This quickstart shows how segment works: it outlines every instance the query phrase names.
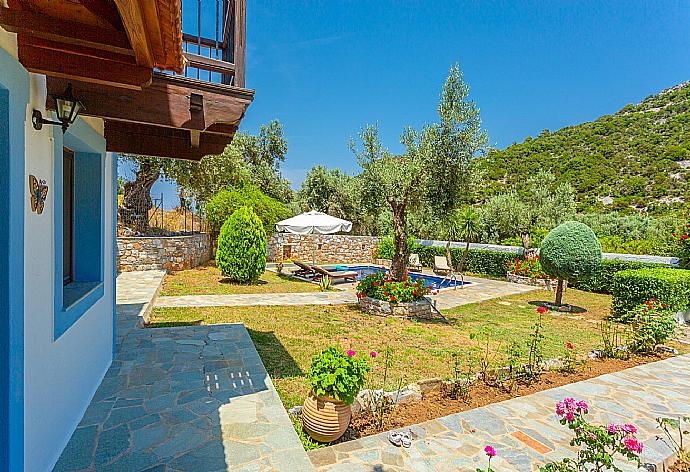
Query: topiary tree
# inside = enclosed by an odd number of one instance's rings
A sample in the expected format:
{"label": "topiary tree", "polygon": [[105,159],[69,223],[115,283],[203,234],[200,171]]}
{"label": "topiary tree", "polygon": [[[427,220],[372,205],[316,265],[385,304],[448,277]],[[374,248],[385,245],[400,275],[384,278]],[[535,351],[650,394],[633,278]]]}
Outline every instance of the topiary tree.
{"label": "topiary tree", "polygon": [[592,275],[600,266],[602,258],[602,248],[594,232],[585,224],[573,221],[568,221],[553,229],[542,242],[540,252],[540,262],[545,272],[551,276],[559,279],[556,294],[556,305],[562,305],[563,280],[574,283],[579,279]]}
{"label": "topiary tree", "polygon": [[261,221],[250,207],[240,207],[226,221],[221,228],[216,255],[216,265],[224,276],[235,282],[246,283],[256,282],[266,269],[266,233]]}

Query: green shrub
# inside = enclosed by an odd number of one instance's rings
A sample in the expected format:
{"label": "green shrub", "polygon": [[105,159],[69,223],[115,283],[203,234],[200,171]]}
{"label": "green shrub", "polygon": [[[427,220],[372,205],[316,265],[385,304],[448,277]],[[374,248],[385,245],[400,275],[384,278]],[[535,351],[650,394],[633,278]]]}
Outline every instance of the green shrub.
{"label": "green shrub", "polygon": [[656,299],[670,310],[676,312],[687,309],[690,304],[690,271],[681,269],[663,268],[645,268],[641,269],[620,271],[614,275],[611,287],[613,297],[612,306],[613,316],[620,321],[629,322],[632,318],[630,312],[638,306],[652,299]]}
{"label": "green shrub", "polygon": [[[395,248],[393,238],[389,236],[385,236],[380,239],[376,249],[375,250],[373,256],[376,259],[388,259],[392,260],[395,252]],[[407,246],[410,252],[413,252],[412,249],[415,245],[415,239],[413,236],[409,236],[407,242]]]}
{"label": "green shrub", "polygon": [[591,275],[599,268],[602,258],[601,245],[592,230],[584,224],[578,222],[570,221],[562,224],[552,230],[543,241],[540,250],[540,260],[543,270],[551,276],[572,282]]}
{"label": "green shrub", "polygon": [[266,233],[260,220],[250,207],[241,207],[232,214],[222,226],[218,240],[218,245],[216,255],[216,264],[223,275],[233,281],[243,283],[249,283],[257,281],[264,271],[266,266]]}
{"label": "green shrub", "polygon": [[[551,230],[542,243],[540,250],[540,260],[543,270],[551,276],[560,279],[573,283],[582,278],[592,275],[599,268],[602,258],[601,245],[593,231],[585,224],[573,221],[568,221]],[[556,293],[556,305],[562,304],[563,284],[559,281]]]}
{"label": "green shrub", "polygon": [[[500,278],[505,277],[507,264],[515,259],[516,253],[470,249],[464,267],[463,272]],[[410,252],[419,254],[422,265],[426,267],[433,267],[434,256],[446,256],[445,247],[435,246],[423,246],[415,244]],[[451,248],[451,256],[455,266],[461,259],[465,248]]]}
{"label": "green shrub", "polygon": [[308,373],[308,377],[314,392],[317,396],[325,396],[351,404],[356,396],[364,385],[370,368],[366,360],[361,356],[357,356],[355,352],[351,350],[344,352],[336,347],[329,347],[318,355],[314,356]]}
{"label": "green shrub", "polygon": [[637,352],[643,353],[652,352],[656,349],[656,346],[665,342],[672,336],[677,326],[677,322],[673,312],[669,310],[666,305],[656,300],[651,300],[639,305],[628,313],[631,319],[631,324],[633,329],[632,344],[632,349]]}
{"label": "green shrub", "polygon": [[598,269],[591,276],[577,280],[573,285],[573,287],[584,291],[611,294],[611,285],[613,277],[616,273],[625,270],[647,268],[657,268],[668,267],[664,264],[654,263],[646,263],[634,261],[613,260],[603,259]]}
{"label": "green shrub", "polygon": [[275,225],[278,221],[290,217],[291,213],[285,205],[279,201],[266,195],[257,187],[250,185],[246,185],[238,189],[234,188],[220,191],[211,198],[206,206],[207,219],[213,231],[218,231],[227,219],[239,208],[244,206],[252,209],[262,222],[266,234],[270,236],[275,230]]}

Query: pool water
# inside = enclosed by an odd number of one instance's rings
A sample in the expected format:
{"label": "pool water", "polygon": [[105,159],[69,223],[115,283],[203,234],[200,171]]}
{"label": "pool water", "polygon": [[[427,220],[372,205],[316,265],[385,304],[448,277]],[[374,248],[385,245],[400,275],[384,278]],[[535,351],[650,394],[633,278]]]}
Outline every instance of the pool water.
{"label": "pool water", "polygon": [[[427,287],[429,287],[433,290],[435,290],[452,287],[461,287],[464,285],[469,285],[472,283],[465,281],[464,283],[459,280],[444,279],[443,277],[412,272],[409,272],[409,275],[414,282],[418,279],[422,279]],[[357,280],[361,280],[367,276],[381,271],[388,272],[388,270],[380,267],[368,265],[337,265],[333,267],[337,270],[346,270],[355,271],[358,273]]]}

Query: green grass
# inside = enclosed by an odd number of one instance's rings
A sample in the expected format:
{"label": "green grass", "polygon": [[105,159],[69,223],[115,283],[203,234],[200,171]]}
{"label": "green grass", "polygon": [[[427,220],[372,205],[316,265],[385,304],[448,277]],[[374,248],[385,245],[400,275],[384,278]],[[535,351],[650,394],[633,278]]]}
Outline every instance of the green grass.
{"label": "green grass", "polygon": [[275,272],[265,271],[257,284],[239,284],[229,282],[212,263],[192,269],[170,273],[165,277],[161,296],[220,294],[247,294],[312,292],[319,291],[319,285],[300,280],[289,276],[279,275]]}
{"label": "green grass", "polygon": [[[312,356],[328,346],[336,343],[364,353],[392,348],[394,359],[390,380],[395,383],[402,377],[405,384],[429,377],[450,377],[452,373],[451,353],[481,353],[488,335],[492,362],[499,365],[508,358],[507,349],[514,340],[526,345],[531,328],[537,317],[534,303],[551,296],[546,292],[538,291],[464,306],[443,312],[450,323],[385,318],[362,313],[354,306],[292,306],[175,308],[155,308],[151,316],[151,326],[240,322],[244,323],[286,407],[300,404],[310,389],[305,376]],[[583,309],[580,313],[565,315],[545,315],[543,319],[545,340],[543,346],[546,358],[563,355],[565,342],[573,343],[578,354],[584,354],[600,345],[598,322],[609,315],[610,296],[568,289],[563,300]],[[480,335],[471,340],[472,333]]]}

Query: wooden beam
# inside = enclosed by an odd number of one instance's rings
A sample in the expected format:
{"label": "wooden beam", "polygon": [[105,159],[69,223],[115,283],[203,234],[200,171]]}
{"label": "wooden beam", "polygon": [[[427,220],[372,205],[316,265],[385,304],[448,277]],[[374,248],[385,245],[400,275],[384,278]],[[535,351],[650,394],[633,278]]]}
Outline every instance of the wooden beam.
{"label": "wooden beam", "polygon": [[[102,87],[87,83],[72,81],[73,93],[85,106],[83,114],[112,120],[202,131],[208,130],[220,134],[233,133],[253,98],[253,91],[176,76],[156,73],[150,85],[142,90],[117,89],[109,87]],[[49,93],[61,92],[66,88],[68,81],[61,79],[49,77],[47,83]],[[193,92],[204,97],[201,111],[190,111],[190,96]]]}
{"label": "wooden beam", "polygon": [[199,133],[198,142],[198,147],[193,147],[191,138],[190,131],[177,129],[129,123],[119,121],[105,120],[104,131],[107,151],[138,154],[198,161],[206,155],[222,153],[226,145],[232,141],[234,135],[220,135],[209,133]]}
{"label": "wooden beam", "polygon": [[236,68],[234,80],[234,85],[245,88],[246,76],[246,0],[234,0],[235,6],[234,49],[233,61]]}
{"label": "wooden beam", "polygon": [[5,8],[0,8],[0,26],[13,33],[24,33],[49,40],[99,49],[119,54],[134,54],[126,34],[118,31],[107,31],[79,23],[57,19],[28,11],[12,10]]}
{"label": "wooden beam", "polygon": [[88,57],[124,63],[136,66],[134,55],[124,55],[89,47],[54,41],[25,34],[18,34],[18,40],[25,45],[44,49],[48,50],[44,54],[66,53],[80,55]]}
{"label": "wooden beam", "polygon": [[108,0],[79,0],[79,2],[88,10],[95,15],[103,19],[117,31],[123,31],[124,27],[118,11],[114,4]]}
{"label": "wooden beam", "polygon": [[188,67],[193,67],[212,72],[218,72],[222,74],[233,75],[235,74],[235,65],[232,63],[196,54],[185,52],[184,57],[186,58]]}
{"label": "wooden beam", "polygon": [[130,43],[134,51],[137,63],[141,66],[153,68],[155,63],[150,41],[147,35],[147,27],[152,26],[145,24],[144,14],[141,9],[139,0],[114,0],[119,11]]}
{"label": "wooden beam", "polygon": [[67,79],[67,81],[77,80],[95,84],[139,90],[151,81],[152,73],[151,69],[129,64],[66,52],[57,52],[29,45],[23,42],[18,43],[19,60],[24,67],[31,72]]}

